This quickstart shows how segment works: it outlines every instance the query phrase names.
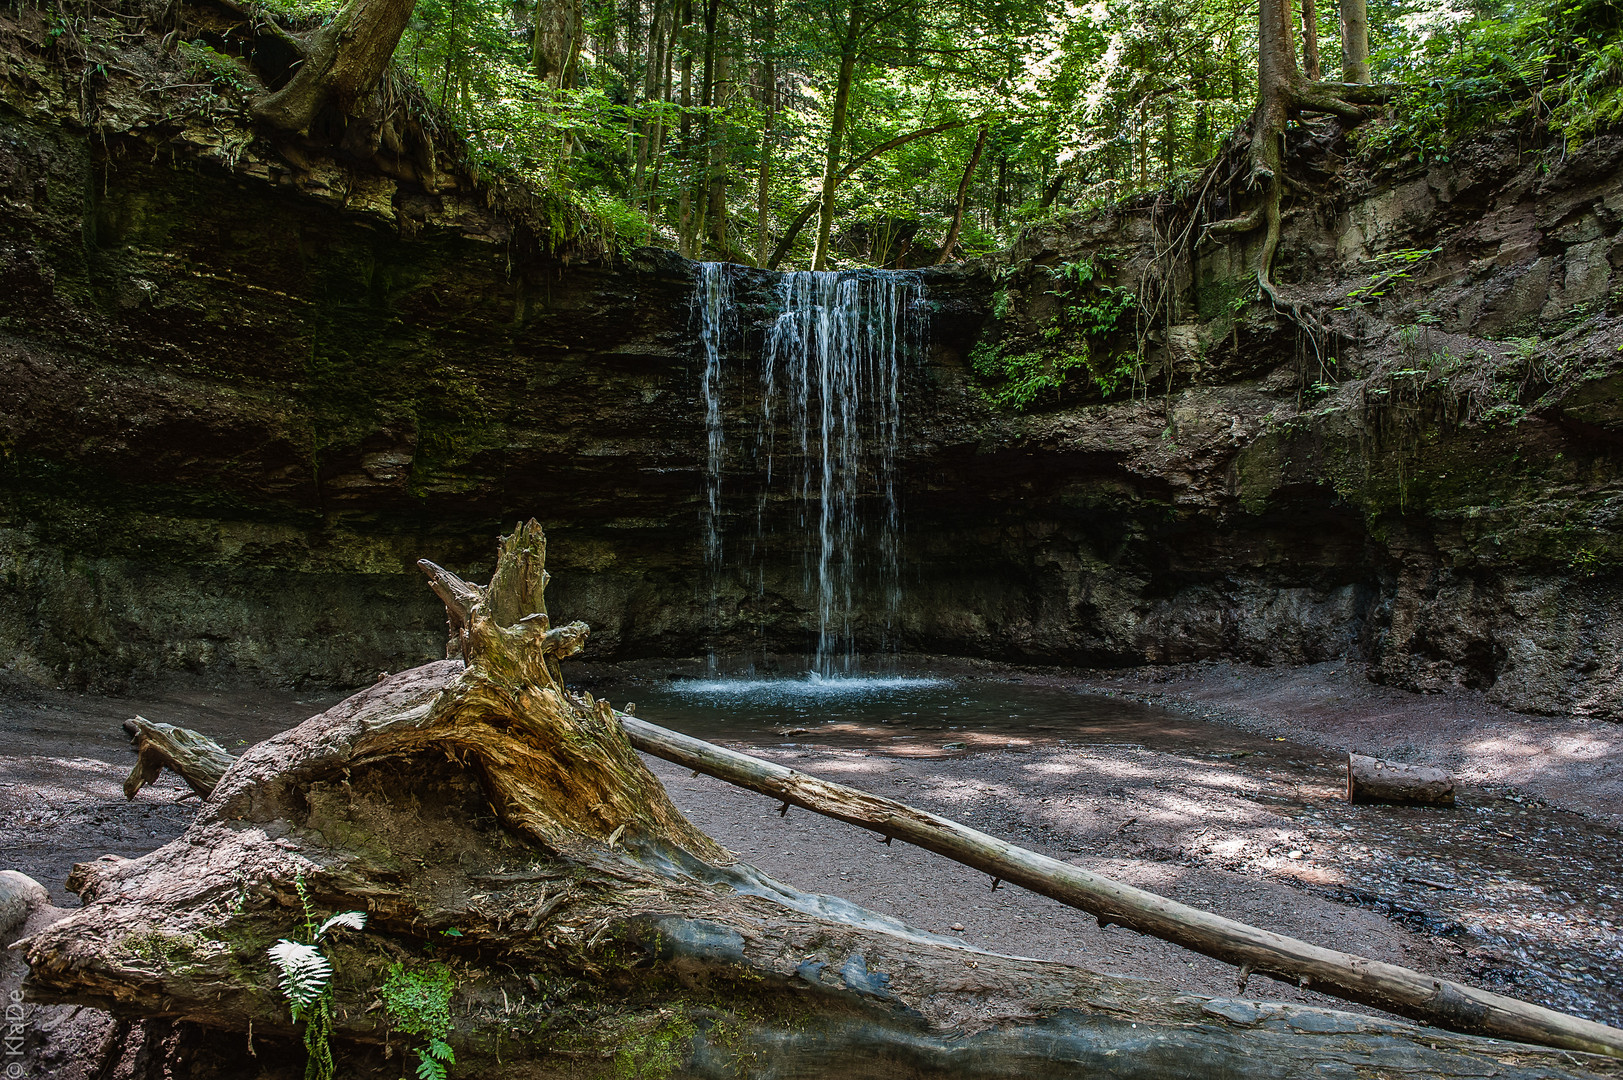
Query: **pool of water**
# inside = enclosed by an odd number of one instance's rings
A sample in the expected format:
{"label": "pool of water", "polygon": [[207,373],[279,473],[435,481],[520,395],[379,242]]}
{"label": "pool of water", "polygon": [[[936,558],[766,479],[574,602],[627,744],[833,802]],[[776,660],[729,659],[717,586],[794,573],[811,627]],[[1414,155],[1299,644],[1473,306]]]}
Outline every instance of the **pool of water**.
{"label": "pool of water", "polygon": [[630,704],[642,719],[711,741],[773,742],[786,739],[821,743],[878,745],[900,752],[945,752],[1054,742],[1139,745],[1149,749],[1201,750],[1217,745],[1229,749],[1281,748],[1279,742],[1212,725],[1179,713],[1118,698],[1010,679],[920,674],[841,678],[667,677],[618,674],[595,682],[589,689],[620,707]]}

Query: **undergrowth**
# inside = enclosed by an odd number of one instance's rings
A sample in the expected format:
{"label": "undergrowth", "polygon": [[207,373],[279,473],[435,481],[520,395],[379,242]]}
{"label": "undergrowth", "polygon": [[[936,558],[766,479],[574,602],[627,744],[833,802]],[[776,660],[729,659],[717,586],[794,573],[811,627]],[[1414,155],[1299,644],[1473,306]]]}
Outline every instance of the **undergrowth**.
{"label": "undergrowth", "polygon": [[1016,300],[1007,283],[994,295],[992,331],[978,342],[969,355],[973,372],[985,397],[999,406],[1022,412],[1043,403],[1060,404],[1066,391],[1078,392],[1077,382],[1107,398],[1131,382],[1138,368],[1137,352],[1116,342],[1124,318],[1138,303],[1133,292],[1102,283],[1102,266],[1087,257],[1041,268],[1054,286],[1044,291],[1056,300],[1052,317],[1036,331],[1036,342],[1016,334],[1008,324]]}
{"label": "undergrowth", "polygon": [[449,1066],[455,1063],[454,1051],[447,1041],[451,1030],[450,1002],[455,985],[454,976],[444,964],[434,963],[409,971],[397,961],[392,967],[381,989],[382,999],[394,1029],[404,1034],[423,1036],[426,1042],[414,1049],[419,1060],[415,1075],[421,1080],[446,1080]]}
{"label": "undergrowth", "polygon": [[1404,88],[1393,121],[1366,128],[1365,143],[1373,151],[1415,152],[1424,161],[1446,161],[1454,143],[1494,126],[1536,129],[1552,133],[1568,146],[1623,123],[1623,9],[1618,0],[1543,0],[1534,4],[1482,11],[1447,27],[1432,28],[1417,49],[1404,43],[1377,58]]}

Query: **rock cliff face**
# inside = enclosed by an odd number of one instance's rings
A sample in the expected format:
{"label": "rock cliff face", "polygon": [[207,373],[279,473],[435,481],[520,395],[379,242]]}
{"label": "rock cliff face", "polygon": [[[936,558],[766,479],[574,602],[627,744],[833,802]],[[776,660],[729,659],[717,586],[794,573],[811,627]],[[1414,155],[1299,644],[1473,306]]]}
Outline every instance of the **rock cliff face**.
{"label": "rock cliff face", "polygon": [[[699,529],[706,448],[689,263],[652,249],[568,262],[547,241],[547,222],[467,180],[424,187],[378,175],[318,145],[268,142],[220,102],[177,110],[115,73],[88,98],[53,69],[48,38],[24,16],[6,28],[9,62],[0,89],[0,660],[13,678],[105,687],[185,673],[210,679],[353,685],[441,653],[444,615],[410,567],[423,555],[475,577],[498,529],[533,514],[552,538],[553,611],[591,623],[598,658],[804,648],[813,624],[800,589],[802,552],[787,540],[768,547],[765,582],[725,579],[707,596]],[[1330,333],[1310,336],[1245,297],[1246,250],[1207,245],[1181,263],[1134,393],[1077,395],[1022,416],[990,406],[967,359],[979,342],[1037,336],[1054,315],[1043,268],[1091,255],[1124,287],[1136,287],[1162,246],[1153,207],[1129,208],[1035,231],[1007,261],[931,271],[932,346],[905,375],[903,649],[1059,663],[1128,664],[1230,656],[1267,663],[1362,655],[1380,678],[1419,689],[1467,684],[1516,709],[1623,717],[1623,322],[1620,317],[1623,139],[1601,139],[1559,160],[1489,140],[1443,165],[1338,166],[1334,144],[1304,148],[1331,178],[1289,216],[1279,275],[1286,290],[1333,314]],[[747,328],[770,310],[771,274],[740,271],[740,318]],[[755,362],[746,333],[725,364],[741,380]],[[725,422],[743,432],[755,421],[740,401]],[[756,509],[733,498],[723,515],[743,519]],[[156,39],[141,43],[149,65],[163,63]]]}

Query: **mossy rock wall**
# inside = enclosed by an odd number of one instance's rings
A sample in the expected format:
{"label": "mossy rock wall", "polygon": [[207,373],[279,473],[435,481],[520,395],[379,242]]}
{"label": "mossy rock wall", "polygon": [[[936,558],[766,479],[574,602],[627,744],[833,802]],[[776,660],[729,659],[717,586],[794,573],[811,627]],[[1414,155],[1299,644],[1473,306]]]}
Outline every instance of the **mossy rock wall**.
{"label": "mossy rock wall", "polygon": [[[756,564],[763,576],[704,585],[700,518],[706,454],[690,263],[658,250],[570,262],[519,241],[525,230],[474,186],[431,194],[357,171],[337,157],[126,112],[92,135],[69,96],[12,72],[0,85],[0,536],[0,660],[12,679],[105,688],[167,677],[351,686],[443,653],[443,612],[410,567],[422,556],[478,578],[494,534],[531,515],[548,528],[555,612],[590,623],[595,658],[803,651],[816,629],[803,588],[805,550],[779,528]],[[1139,385],[1013,413],[990,406],[966,358],[992,328],[998,275],[1106,252],[1116,286],[1132,285],[1155,251],[1149,211],[1130,207],[1035,230],[1007,262],[930,270],[931,350],[905,373],[903,604],[889,640],[908,650],[1066,664],[1143,664],[1229,657],[1265,664],[1365,657],[1377,676],[1410,687],[1475,686],[1512,708],[1623,716],[1623,573],[1618,281],[1623,141],[1601,139],[1544,171],[1491,141],[1443,167],[1362,164],[1287,218],[1280,282],[1329,312],[1377,271],[1384,251],[1438,249],[1394,296],[1336,316],[1345,334],[1314,346],[1275,313],[1247,299],[1245,246],[1204,249],[1178,272],[1170,318],[1152,333]],[[771,276],[740,272],[745,329],[771,310]],[[723,484],[724,514],[739,523],[756,513],[736,455]],[[735,386],[756,379],[749,333],[724,368]],[[1003,317],[1033,333],[1044,315],[1017,297]],[[741,442],[756,420],[742,398],[725,418]]]}

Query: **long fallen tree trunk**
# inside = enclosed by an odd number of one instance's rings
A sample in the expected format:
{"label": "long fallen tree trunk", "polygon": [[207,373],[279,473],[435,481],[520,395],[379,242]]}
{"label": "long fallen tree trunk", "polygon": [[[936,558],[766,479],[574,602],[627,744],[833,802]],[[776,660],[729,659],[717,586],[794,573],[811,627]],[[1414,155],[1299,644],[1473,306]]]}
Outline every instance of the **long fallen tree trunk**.
{"label": "long fallen tree trunk", "polygon": [[[1185,994],[1064,964],[997,956],[830,897],[801,893],[742,863],[680,815],[607,704],[565,689],[557,662],[581,646],[584,626],[551,627],[542,602],[544,540],[533,522],[503,540],[491,585],[482,588],[427,564],[463,656],[397,674],[246,752],[226,770],[185,835],[142,858],[80,864],[73,879],[86,903],[24,943],[34,1000],[97,1006],[134,1019],[171,1080],[214,1080],[239,1075],[246,1048],[259,1075],[393,1078],[419,1069],[401,1053],[442,1064],[453,1055],[452,1077],[687,1077],[996,1078],[1405,1075],[1512,1080],[1623,1075],[1623,1062],[1320,1009]],[[297,980],[271,963],[271,949],[282,959],[317,952]],[[289,1011],[288,986],[310,995],[297,1016]]]}
{"label": "long fallen tree trunk", "polygon": [[1115,924],[1174,943],[1241,968],[1241,984],[1250,973],[1263,974],[1350,1001],[1371,1005],[1446,1029],[1623,1058],[1623,1030],[1398,966],[1314,945],[1203,911],[1017,846],[929,812],[708,743],[623,714],[620,719],[636,749],[795,805],[920,847],[1095,915],[1101,926]]}

